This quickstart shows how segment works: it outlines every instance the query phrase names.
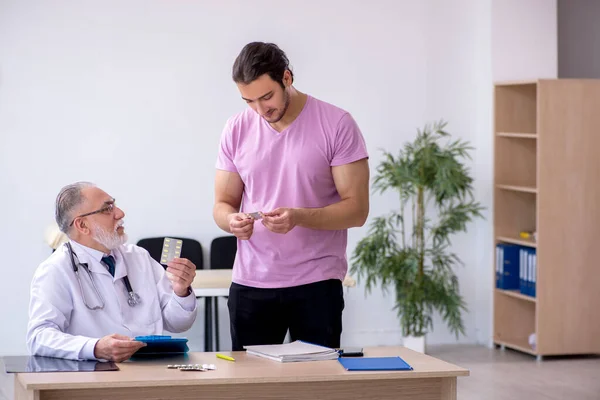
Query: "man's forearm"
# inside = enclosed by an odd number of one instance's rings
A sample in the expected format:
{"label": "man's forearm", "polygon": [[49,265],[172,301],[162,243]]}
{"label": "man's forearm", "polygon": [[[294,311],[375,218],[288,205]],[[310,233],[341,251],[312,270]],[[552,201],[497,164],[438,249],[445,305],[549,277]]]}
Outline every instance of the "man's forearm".
{"label": "man's forearm", "polygon": [[228,215],[239,212],[239,209],[235,209],[234,207],[227,203],[223,202],[219,202],[215,204],[213,211],[213,217],[218,226],[223,230],[231,234],[231,232],[227,218]]}
{"label": "man's forearm", "polygon": [[358,201],[354,199],[346,199],[322,208],[300,208],[296,209],[298,213],[297,225],[307,228],[325,230],[339,230],[362,226],[366,221],[368,214],[368,205],[362,204]]}

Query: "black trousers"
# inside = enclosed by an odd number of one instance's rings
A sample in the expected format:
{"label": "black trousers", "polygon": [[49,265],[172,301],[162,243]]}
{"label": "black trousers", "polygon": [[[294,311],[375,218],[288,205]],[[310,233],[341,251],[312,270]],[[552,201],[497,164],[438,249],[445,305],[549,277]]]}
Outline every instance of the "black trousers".
{"label": "black trousers", "polygon": [[242,351],[245,345],[282,344],[289,328],[291,340],[300,340],[333,348],[339,348],[342,329],[342,312],[344,308],[343,288],[340,280],[333,279],[294,287],[271,289],[255,288],[232,283],[229,294],[228,303],[230,319],[230,327],[233,351]]}

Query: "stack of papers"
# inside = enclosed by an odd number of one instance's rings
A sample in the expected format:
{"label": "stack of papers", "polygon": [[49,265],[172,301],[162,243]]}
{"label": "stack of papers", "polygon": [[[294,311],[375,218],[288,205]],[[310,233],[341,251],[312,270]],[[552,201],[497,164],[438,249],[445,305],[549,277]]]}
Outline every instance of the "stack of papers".
{"label": "stack of papers", "polygon": [[310,361],[333,360],[338,359],[339,353],[334,349],[299,341],[278,345],[264,345],[244,346],[248,354],[259,356],[281,362],[295,362]]}

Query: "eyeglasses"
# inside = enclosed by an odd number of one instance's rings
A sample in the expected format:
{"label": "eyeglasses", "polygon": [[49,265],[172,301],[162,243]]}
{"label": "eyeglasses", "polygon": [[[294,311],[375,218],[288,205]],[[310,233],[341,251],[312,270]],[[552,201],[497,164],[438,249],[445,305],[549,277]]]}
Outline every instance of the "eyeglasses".
{"label": "eyeglasses", "polygon": [[78,218],[86,217],[87,216],[101,213],[106,215],[110,215],[113,211],[115,206],[115,199],[113,198],[112,200],[105,202],[105,206],[97,210],[77,216],[73,219],[69,226],[73,225],[75,220]]}

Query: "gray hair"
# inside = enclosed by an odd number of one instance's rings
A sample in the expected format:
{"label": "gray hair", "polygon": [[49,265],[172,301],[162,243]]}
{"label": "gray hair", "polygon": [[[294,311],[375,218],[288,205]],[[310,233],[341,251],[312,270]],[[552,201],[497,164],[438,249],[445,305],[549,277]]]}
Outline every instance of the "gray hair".
{"label": "gray hair", "polygon": [[66,186],[61,189],[56,199],[55,212],[55,220],[60,230],[67,235],[70,230],[70,225],[73,218],[72,214],[74,210],[82,204],[85,199],[82,193],[82,189],[89,187],[96,186],[92,183],[88,182],[77,182]]}

